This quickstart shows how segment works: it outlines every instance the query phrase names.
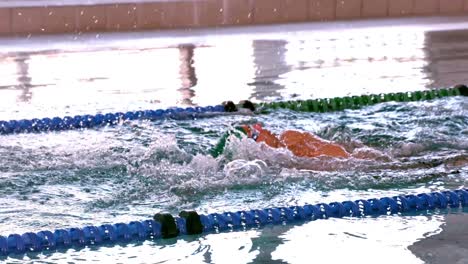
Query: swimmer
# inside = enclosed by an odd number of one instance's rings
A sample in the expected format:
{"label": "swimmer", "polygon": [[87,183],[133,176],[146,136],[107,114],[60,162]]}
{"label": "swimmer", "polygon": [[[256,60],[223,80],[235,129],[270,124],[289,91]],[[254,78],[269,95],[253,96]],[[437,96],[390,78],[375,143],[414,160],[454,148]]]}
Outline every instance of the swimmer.
{"label": "swimmer", "polygon": [[310,133],[291,130],[287,130],[278,135],[276,135],[261,126],[262,125],[258,123],[253,125],[244,125],[238,126],[233,129],[226,132],[211,151],[212,157],[217,157],[222,154],[230,136],[234,136],[240,139],[245,137],[253,140],[258,143],[263,143],[272,148],[285,148],[292,152],[295,156],[312,158],[320,156],[326,156],[338,158],[348,158],[352,155],[346,151],[343,147],[337,144],[320,138]]}
{"label": "swimmer", "polygon": [[[284,148],[288,150],[297,157],[313,158],[321,156],[346,159],[351,157],[361,159],[376,159],[389,160],[388,156],[376,150],[364,147],[352,153],[348,152],[344,147],[338,144],[321,138],[311,133],[292,130],[287,130],[278,135],[274,134],[268,130],[263,128],[261,124],[258,123],[253,125],[243,125],[237,126],[223,134],[223,135],[216,145],[210,151],[211,155],[216,158],[223,153],[228,140],[232,136],[241,139],[245,137],[253,140],[258,143],[262,143],[272,148]],[[222,103],[226,112],[240,113],[246,115],[251,115],[257,112],[254,104],[247,100],[245,100],[236,105],[231,101]]]}
{"label": "swimmer", "polygon": [[[263,142],[270,147],[275,148],[285,148],[292,152],[295,156],[302,157],[310,157],[327,156],[339,158],[347,158],[351,155],[343,147],[337,144],[320,138],[310,133],[291,130],[286,130],[278,136],[267,130],[262,127],[260,123],[252,125],[244,125],[238,126],[224,134],[211,152],[212,156],[217,157],[222,153],[229,137],[232,135],[240,139],[244,137],[250,138],[259,143]],[[226,112],[239,112],[247,114],[255,112],[255,107],[253,103],[247,100],[239,102],[239,108],[231,101],[223,103]]]}

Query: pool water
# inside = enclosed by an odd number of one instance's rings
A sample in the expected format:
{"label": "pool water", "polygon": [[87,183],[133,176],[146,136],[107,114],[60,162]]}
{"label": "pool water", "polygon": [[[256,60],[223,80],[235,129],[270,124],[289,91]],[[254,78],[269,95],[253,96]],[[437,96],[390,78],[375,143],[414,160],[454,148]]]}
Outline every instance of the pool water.
{"label": "pool water", "polygon": [[[386,103],[355,110],[318,114],[279,110],[256,116],[234,115],[185,120],[136,121],[105,128],[37,134],[0,136],[0,235],[147,219],[159,211],[175,214],[184,209],[207,213],[352,200],[459,188],[465,186],[468,173],[468,102],[466,97],[453,97],[425,102]],[[10,119],[194,105],[217,104],[224,100],[250,99],[256,102],[295,98],[315,98],[395,91],[409,91],[464,83],[468,69],[468,61],[461,56],[468,51],[460,42],[453,44],[450,39],[464,34],[459,28],[466,22],[457,20],[443,23],[431,22],[434,29],[403,25],[398,31],[385,25],[358,25],[355,29],[334,31],[311,29],[306,25],[290,26],[288,35],[274,27],[260,27],[246,33],[228,32],[191,38],[191,32],[168,40],[158,35],[145,35],[131,43],[116,36],[100,36],[102,42],[91,39],[63,40],[52,51],[38,40],[4,40],[2,69],[16,69],[11,72],[3,71],[0,86],[0,119]],[[416,241],[441,231],[445,212],[434,211],[418,215],[333,219],[199,236],[186,236],[179,239],[159,240],[11,256],[1,260],[10,263],[77,263],[101,261],[105,263],[307,263],[313,261],[375,263],[375,256],[382,255],[378,262],[423,263],[407,247]],[[324,158],[308,159],[294,157],[288,151],[269,148],[248,140],[233,140],[223,157],[214,160],[207,152],[231,125],[245,121],[258,121],[275,133],[288,129],[308,131],[343,145],[350,153],[365,152],[375,157],[367,160],[353,158],[346,160]],[[21,51],[10,51],[13,41]],[[465,214],[458,210],[449,213]]]}

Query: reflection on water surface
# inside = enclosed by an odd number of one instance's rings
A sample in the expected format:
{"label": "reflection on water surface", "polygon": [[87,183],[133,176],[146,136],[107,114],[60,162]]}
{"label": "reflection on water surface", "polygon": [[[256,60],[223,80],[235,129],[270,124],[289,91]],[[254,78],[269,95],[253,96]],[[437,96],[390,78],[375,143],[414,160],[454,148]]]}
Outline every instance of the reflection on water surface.
{"label": "reflection on water surface", "polygon": [[419,90],[426,88],[439,88],[467,82],[468,60],[468,31],[463,29],[439,30],[418,29],[401,27],[399,31],[392,28],[316,31],[303,29],[296,34],[284,34],[274,31],[255,34],[221,35],[217,38],[192,38],[192,43],[178,42],[176,37],[171,45],[164,47],[164,42],[159,43],[157,38],[129,47],[125,45],[118,47],[119,39],[111,38],[108,44],[91,48],[85,44],[46,51],[47,47],[42,46],[19,52],[8,50],[0,58],[0,119],[87,113],[131,110],[175,106],[204,105],[214,105],[226,100],[250,99],[256,101],[267,101],[299,97],[304,98],[330,97],[379,92]]}

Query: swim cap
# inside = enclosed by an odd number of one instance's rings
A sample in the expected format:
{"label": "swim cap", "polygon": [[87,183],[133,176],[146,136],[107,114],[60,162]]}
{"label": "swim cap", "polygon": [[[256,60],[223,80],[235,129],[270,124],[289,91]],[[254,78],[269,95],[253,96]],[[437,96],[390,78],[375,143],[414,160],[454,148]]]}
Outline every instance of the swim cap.
{"label": "swim cap", "polygon": [[239,127],[235,127],[238,129],[242,129],[245,134],[246,134],[248,138],[251,138],[255,140],[256,142],[259,135],[263,129],[260,123],[256,123],[252,125],[243,125]]}
{"label": "swim cap", "polygon": [[260,132],[264,129],[263,128],[261,124],[262,123],[257,123],[252,126],[255,130],[256,130]]}

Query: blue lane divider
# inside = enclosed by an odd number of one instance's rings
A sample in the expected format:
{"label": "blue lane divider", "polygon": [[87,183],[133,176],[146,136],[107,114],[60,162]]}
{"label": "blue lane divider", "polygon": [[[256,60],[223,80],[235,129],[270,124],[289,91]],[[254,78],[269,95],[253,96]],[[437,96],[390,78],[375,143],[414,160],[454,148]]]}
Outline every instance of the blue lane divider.
{"label": "blue lane divider", "polygon": [[131,111],[124,113],[119,112],[115,113],[100,114],[92,115],[82,115],[59,117],[36,119],[27,120],[29,119],[3,121],[0,120],[0,134],[28,133],[31,132],[43,132],[67,130],[74,129],[98,127],[117,124],[123,121],[138,120],[154,120],[173,117],[185,117],[194,118],[202,114],[217,112],[225,112],[223,105],[217,105],[215,106],[179,108],[170,108],[165,110],[159,109],[157,110]]}
{"label": "blue lane divider", "polygon": [[[120,242],[129,242],[133,240],[139,240],[165,238],[165,234],[171,233],[175,236],[198,234],[210,232],[219,232],[258,227],[266,225],[280,225],[284,223],[290,223],[332,218],[390,215],[409,212],[424,212],[428,210],[464,207],[468,206],[468,189],[459,189],[459,190],[425,193],[414,195],[404,195],[363,200],[326,203],[321,203],[314,205],[269,208],[232,212],[215,213],[207,215],[199,215],[195,212],[191,212],[194,217],[165,217],[169,222],[151,220],[135,221],[128,223],[106,224],[98,226],[87,226],[80,228],[59,229],[54,231],[27,232],[21,235],[17,234],[11,234],[7,236],[0,236],[0,255],[21,254],[28,252],[52,251],[59,248],[83,247],[89,245],[99,245]],[[193,228],[198,224],[201,228]],[[170,230],[173,226],[175,230]]]}

